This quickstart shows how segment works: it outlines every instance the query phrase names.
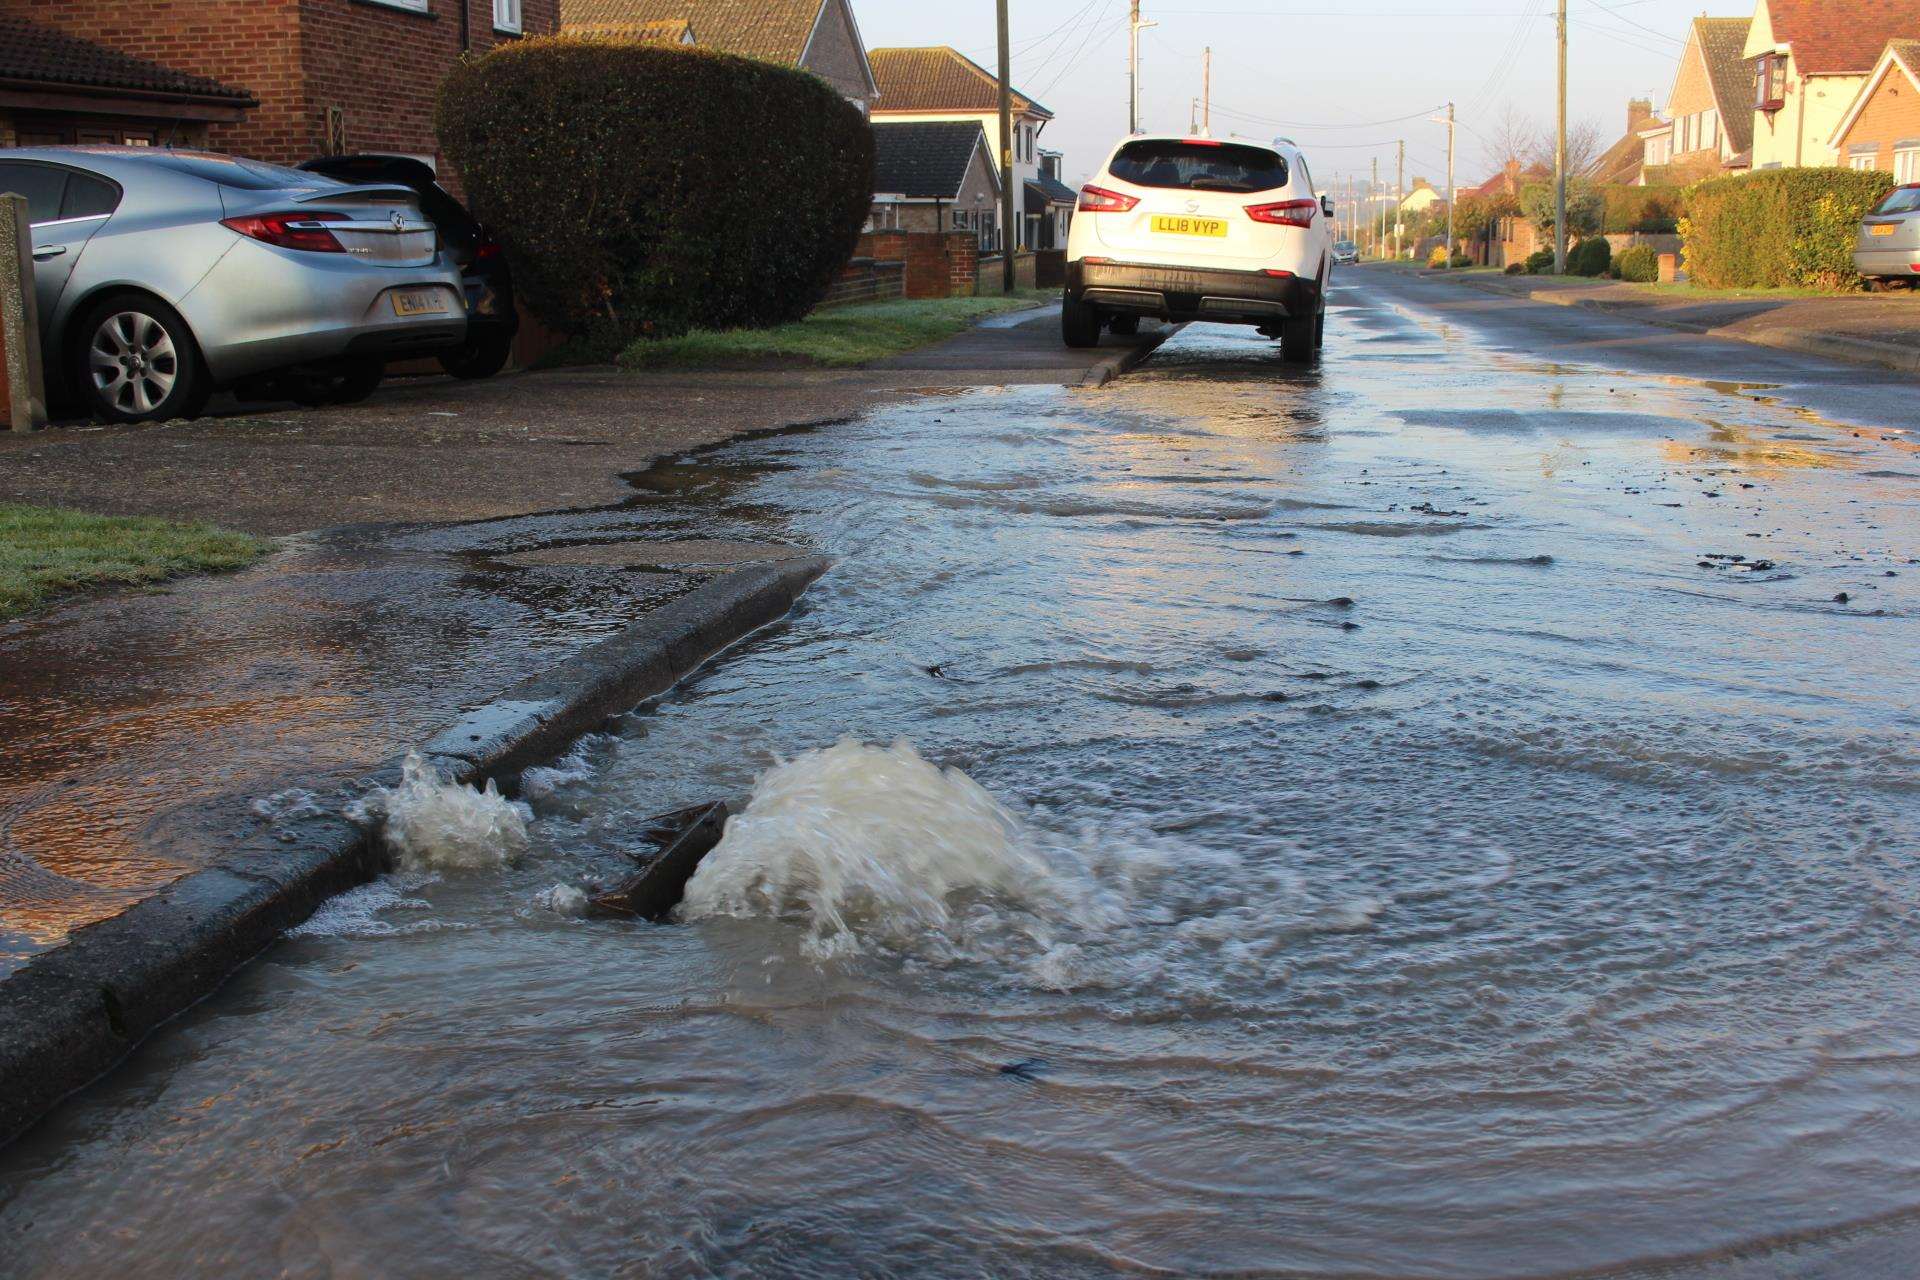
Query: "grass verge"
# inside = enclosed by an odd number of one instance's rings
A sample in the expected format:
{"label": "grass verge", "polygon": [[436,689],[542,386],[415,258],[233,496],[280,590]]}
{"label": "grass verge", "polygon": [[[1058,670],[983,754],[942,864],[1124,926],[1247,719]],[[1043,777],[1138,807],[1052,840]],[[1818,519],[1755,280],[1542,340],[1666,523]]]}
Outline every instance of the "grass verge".
{"label": "grass verge", "polygon": [[1058,291],[1026,290],[1007,295],[873,303],[819,310],[798,322],[767,329],[697,330],[676,338],[633,342],[618,358],[622,366],[635,369],[784,361],[834,367],[858,365],[935,343],[964,331],[984,317],[1055,300]]}
{"label": "grass verge", "polygon": [[0,619],[18,616],[63,593],[99,587],[151,583],[188,573],[231,571],[245,566],[263,555],[267,546],[261,539],[199,523],[180,523],[150,518],[104,517],[66,510],[0,503]]}
{"label": "grass verge", "polygon": [[1860,289],[1839,291],[1794,287],[1772,288],[1711,288],[1687,282],[1668,284],[1634,284],[1634,288],[1653,297],[1665,299],[1709,301],[1722,300],[1771,300],[1828,299],[1870,296]]}

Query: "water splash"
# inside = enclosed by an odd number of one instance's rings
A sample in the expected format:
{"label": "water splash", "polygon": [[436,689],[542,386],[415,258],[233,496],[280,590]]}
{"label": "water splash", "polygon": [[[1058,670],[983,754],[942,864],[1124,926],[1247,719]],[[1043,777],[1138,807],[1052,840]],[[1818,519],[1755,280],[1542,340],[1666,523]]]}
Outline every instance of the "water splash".
{"label": "water splash", "polygon": [[357,808],[358,818],[380,821],[384,840],[404,871],[495,870],[514,862],[528,848],[530,807],[503,798],[490,778],[482,791],[447,779],[416,753],[409,753],[404,762],[401,783],[395,788],[376,788]]}
{"label": "water splash", "polygon": [[986,937],[1014,933],[1027,938],[1029,954],[1045,955],[1061,944],[1057,933],[1117,918],[1118,906],[1092,877],[1074,872],[1032,838],[1015,815],[964,772],[928,762],[904,739],[884,748],[849,739],[778,764],[759,778],[747,808],[730,820],[724,838],[691,879],[680,911],[683,918],[772,916],[803,919],[810,929],[803,949],[816,958],[856,953],[870,943],[932,959],[979,958]]}

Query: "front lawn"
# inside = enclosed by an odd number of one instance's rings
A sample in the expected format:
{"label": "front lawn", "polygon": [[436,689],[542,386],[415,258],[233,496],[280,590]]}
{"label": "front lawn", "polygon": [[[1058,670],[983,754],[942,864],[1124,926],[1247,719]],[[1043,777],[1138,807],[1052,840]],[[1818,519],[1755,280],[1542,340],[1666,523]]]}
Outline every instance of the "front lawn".
{"label": "front lawn", "polygon": [[188,573],[230,571],[243,567],[263,555],[267,545],[257,538],[199,523],[178,523],[152,518],[101,517],[73,511],[0,503],[0,620],[25,613],[59,594],[89,588],[151,583]]}
{"label": "front lawn", "polygon": [[1058,291],[1027,290],[1005,295],[873,303],[822,309],[797,322],[768,329],[742,330],[697,330],[673,339],[636,341],[620,355],[618,363],[627,368],[718,366],[781,361],[835,367],[858,365],[936,343],[965,331],[984,317],[1057,300]]}

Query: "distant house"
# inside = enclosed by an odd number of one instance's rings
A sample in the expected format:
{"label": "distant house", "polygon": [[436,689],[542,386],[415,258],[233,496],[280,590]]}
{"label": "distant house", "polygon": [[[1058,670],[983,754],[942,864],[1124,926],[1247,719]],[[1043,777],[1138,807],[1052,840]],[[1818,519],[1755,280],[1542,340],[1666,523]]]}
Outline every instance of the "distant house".
{"label": "distant house", "polygon": [[1663,180],[1685,182],[1746,165],[1745,154],[1751,150],[1753,121],[1753,72],[1743,60],[1751,19],[1699,17],[1693,18],[1660,129],[1642,130],[1645,167],[1672,169],[1661,176]]}
{"label": "distant house", "polygon": [[1753,68],[1752,167],[1756,169],[1844,164],[1833,144],[1841,123],[1861,95],[1889,41],[1920,38],[1920,0],[1758,0],[1742,56]]}
{"label": "distant house", "polygon": [[1416,177],[1412,189],[1401,200],[1398,207],[1399,213],[1403,219],[1410,215],[1417,215],[1445,202],[1429,180],[1423,177]]}
{"label": "distant house", "polygon": [[1077,191],[1062,181],[1063,152],[1043,150],[1039,154],[1039,177],[1025,184],[1025,212],[1030,225],[1032,247],[1039,249],[1064,248],[1078,197]]}
{"label": "distant house", "polygon": [[983,251],[997,250],[1000,189],[996,168],[991,159],[985,131],[977,121],[879,121],[874,122],[876,192],[869,228],[926,232],[959,230],[975,232]]}
{"label": "distant house", "polygon": [[1888,170],[1900,184],[1920,183],[1920,38],[1890,41],[1856,100],[1827,144],[1850,168]]}
{"label": "distant house", "polygon": [[258,103],[250,92],[116,50],[20,17],[0,15],[0,146],[113,144],[207,146],[211,125],[239,124]]}
{"label": "distant house", "polygon": [[[874,121],[978,122],[985,134],[997,170],[1002,147],[997,78],[951,47],[874,49],[870,57],[880,96],[873,113]],[[1022,93],[1012,94],[1013,156],[1011,181],[1019,201],[1015,244],[1022,248],[1039,247],[1059,195],[1043,178],[1039,137],[1054,114]],[[1038,194],[1030,192],[1030,184],[1040,184]]]}
{"label": "distant house", "polygon": [[1601,185],[1642,185],[1645,162],[1646,145],[1641,133],[1656,119],[1650,100],[1634,99],[1627,104],[1627,133],[1595,161],[1586,175]]}
{"label": "distant house", "polygon": [[878,91],[860,32],[848,0],[559,0],[562,32],[603,37],[623,37],[654,43],[691,45],[809,71],[821,77],[864,111],[870,110]]}

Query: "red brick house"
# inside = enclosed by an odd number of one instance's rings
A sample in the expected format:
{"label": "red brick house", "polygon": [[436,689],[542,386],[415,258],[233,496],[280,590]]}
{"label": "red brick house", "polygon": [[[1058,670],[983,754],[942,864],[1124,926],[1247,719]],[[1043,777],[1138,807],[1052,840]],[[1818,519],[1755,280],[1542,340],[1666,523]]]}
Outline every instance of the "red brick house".
{"label": "red brick house", "polygon": [[[258,102],[256,107],[204,121],[206,145],[274,162],[294,163],[319,154],[376,151],[418,156],[438,165],[440,157],[431,117],[438,85],[464,51],[484,51],[503,41],[558,31],[560,0],[153,0],[134,6],[115,0],[0,0],[0,17],[30,22],[125,57],[208,82]],[[65,108],[48,93],[42,122],[53,129]]]}

